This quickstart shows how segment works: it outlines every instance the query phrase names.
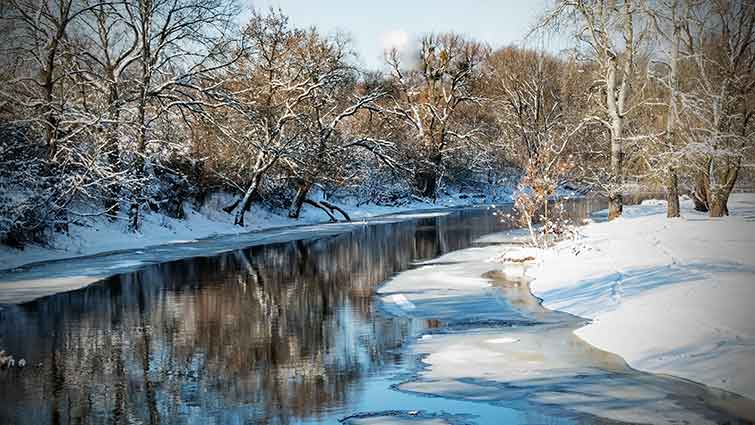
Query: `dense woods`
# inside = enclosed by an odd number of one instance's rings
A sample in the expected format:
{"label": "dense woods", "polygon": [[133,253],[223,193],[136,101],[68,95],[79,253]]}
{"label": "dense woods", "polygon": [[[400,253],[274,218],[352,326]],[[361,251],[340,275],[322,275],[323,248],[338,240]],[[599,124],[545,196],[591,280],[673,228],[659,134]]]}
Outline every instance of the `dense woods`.
{"label": "dense woods", "polygon": [[[254,218],[246,214],[256,202],[298,218],[303,205],[316,207],[333,220],[348,219],[348,210],[332,200],[347,195],[358,202],[392,206],[416,198],[433,201],[452,186],[461,190],[519,182],[518,209],[531,217],[565,183],[608,195],[611,219],[622,215],[622,195],[639,185],[663,188],[670,198],[668,216],[679,216],[678,197],[688,193],[711,216],[727,215],[727,200],[745,165],[751,162],[755,125],[755,4],[745,0],[557,0],[528,39],[536,40],[550,31],[574,34],[574,47],[560,52],[496,44],[451,33],[423,35],[408,52],[387,51],[383,69],[360,70],[347,37],[293,26],[282,10],[259,10],[243,15],[239,6],[227,0],[47,0],[10,0],[0,3],[0,241],[13,247],[41,241],[77,222],[96,215],[126,222],[129,231],[138,231],[145,213],[156,212],[177,218],[215,192],[229,193],[236,199],[223,208],[241,226]],[[331,197],[313,197],[315,188]]]}

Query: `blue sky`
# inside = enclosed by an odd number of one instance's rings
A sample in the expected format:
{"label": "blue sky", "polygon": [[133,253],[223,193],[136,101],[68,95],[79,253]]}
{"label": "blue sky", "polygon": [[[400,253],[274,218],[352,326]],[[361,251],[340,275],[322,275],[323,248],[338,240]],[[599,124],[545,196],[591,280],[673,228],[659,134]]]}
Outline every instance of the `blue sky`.
{"label": "blue sky", "polygon": [[[373,0],[251,0],[251,7],[258,8],[279,7],[290,16],[294,25],[307,27],[314,25],[326,33],[344,32],[350,35],[362,65],[372,68],[382,66],[384,47],[391,45],[410,44],[423,33],[453,31],[488,43],[494,47],[512,44],[522,44],[524,37],[548,4],[547,0]],[[527,41],[531,46],[535,41]]]}

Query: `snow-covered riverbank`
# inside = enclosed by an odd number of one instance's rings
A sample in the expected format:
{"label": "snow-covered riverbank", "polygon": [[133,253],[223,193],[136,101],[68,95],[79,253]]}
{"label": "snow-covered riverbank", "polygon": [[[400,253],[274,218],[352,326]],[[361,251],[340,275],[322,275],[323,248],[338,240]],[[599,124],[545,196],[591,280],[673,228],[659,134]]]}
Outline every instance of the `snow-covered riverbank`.
{"label": "snow-covered riverbank", "polygon": [[[81,219],[79,223],[70,225],[68,234],[57,234],[47,246],[31,245],[22,250],[0,245],[0,270],[12,269],[32,263],[93,255],[108,252],[131,249],[138,249],[158,245],[185,243],[216,236],[233,235],[297,225],[328,223],[328,218],[321,210],[308,206],[304,207],[298,220],[287,217],[286,211],[271,211],[260,205],[255,205],[247,215],[245,228],[233,224],[234,215],[223,212],[222,208],[235,200],[229,196],[213,196],[202,208],[196,209],[189,206],[184,207],[187,215],[186,219],[174,219],[158,214],[146,214],[138,233],[128,232],[126,219],[111,221],[102,216],[86,219]],[[371,205],[342,205],[352,219],[357,220],[381,215],[412,211],[471,205],[476,203],[510,201],[511,196],[503,191],[495,200],[462,195],[456,192],[440,198],[436,203],[417,201],[394,207]]]}
{"label": "snow-covered riverbank", "polygon": [[579,240],[561,242],[554,249],[539,253],[538,264],[527,273],[535,279],[531,284],[532,292],[543,300],[545,307],[592,319],[592,323],[577,330],[576,334],[594,346],[620,355],[634,368],[645,371],[674,375],[755,398],[755,310],[752,306],[755,294],[755,198],[752,194],[734,195],[730,203],[731,217],[713,219],[694,211],[690,202],[683,202],[682,218],[669,220],[665,216],[665,202],[647,201],[641,205],[627,207],[623,218],[609,222],[599,220],[582,228]]}

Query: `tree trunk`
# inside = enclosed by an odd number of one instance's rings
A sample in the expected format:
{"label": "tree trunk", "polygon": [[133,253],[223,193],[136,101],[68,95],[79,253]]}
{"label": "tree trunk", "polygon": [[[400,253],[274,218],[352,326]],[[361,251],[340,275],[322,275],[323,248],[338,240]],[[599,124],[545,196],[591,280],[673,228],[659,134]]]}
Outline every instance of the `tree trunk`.
{"label": "tree trunk", "polygon": [[346,221],[350,222],[352,221],[350,217],[346,212],[346,211],[341,208],[338,206],[327,201],[322,200],[324,201],[320,201],[321,204],[331,210],[331,212],[336,211],[337,211],[343,216]]}
{"label": "tree trunk", "polygon": [[[146,108],[146,87],[142,89],[144,91],[143,98],[137,109],[141,125],[138,134],[136,152],[136,160],[134,166],[137,179],[140,180],[144,179],[146,170],[145,166],[147,137]],[[139,226],[140,206],[140,200],[143,190],[143,181],[137,181],[136,186],[132,194],[132,200],[129,213],[130,227],[130,231],[137,231]]]}
{"label": "tree trunk", "polygon": [[667,189],[667,218],[673,218],[680,217],[680,206],[679,197],[678,180],[678,176],[675,170],[671,169],[669,172],[669,177]]}
{"label": "tree trunk", "polygon": [[[46,124],[45,135],[48,151],[48,159],[54,162],[57,151],[57,146],[59,119],[58,114],[54,107],[55,77],[55,70],[58,47],[65,33],[66,24],[58,25],[56,35],[50,40],[49,49],[46,59],[46,66],[42,86],[45,92],[45,118]],[[67,19],[63,15],[60,19]]]}
{"label": "tree trunk", "polygon": [[[151,0],[141,0],[139,4],[141,37],[140,56],[139,95],[137,109],[137,116],[139,128],[137,136],[136,159],[135,170],[137,178],[142,179],[145,174],[145,162],[148,131],[147,114],[147,105],[151,83],[152,72],[151,37],[152,13],[153,13]],[[132,198],[129,214],[131,231],[138,231],[140,211],[139,201],[142,195],[142,182],[137,182]]]}
{"label": "tree trunk", "polygon": [[312,185],[310,182],[305,181],[301,181],[298,187],[297,192],[291,204],[288,215],[290,219],[291,218],[298,219],[300,214],[301,209],[307,197]]}
{"label": "tree trunk", "polygon": [[[672,4],[672,13],[673,35],[671,41],[672,45],[671,60],[670,85],[670,93],[669,106],[667,114],[667,143],[672,152],[676,146],[677,136],[677,107],[678,75],[678,63],[681,27],[677,22],[677,10],[678,2],[675,0]],[[674,165],[669,165],[668,170],[667,195],[667,218],[673,218],[680,217],[680,210],[678,180],[678,175]]]}
{"label": "tree trunk", "polygon": [[436,198],[437,182],[437,175],[434,169],[427,169],[419,172],[416,177],[416,184],[419,191],[420,196],[433,199],[433,202]]}
{"label": "tree trunk", "polygon": [[728,215],[727,199],[728,197],[713,195],[709,202],[709,216],[714,218],[726,216]]}
{"label": "tree trunk", "polygon": [[721,217],[729,215],[728,204],[728,200],[737,180],[740,165],[738,161],[736,164],[732,164],[727,167],[723,176],[723,184],[720,184],[713,188],[708,185],[708,195],[709,217]]}
{"label": "tree trunk", "polygon": [[233,212],[241,202],[241,199],[238,199],[231,204],[227,206],[222,208],[224,212],[228,213],[229,214]]}
{"label": "tree trunk", "polygon": [[[129,213],[130,230],[134,232],[139,229],[140,207],[140,200],[143,194],[143,181],[137,181],[133,192],[131,195],[131,203]],[[146,155],[146,129],[142,129],[145,134],[140,135],[140,137],[137,148],[137,157],[135,167],[135,172],[138,180],[143,180],[146,174],[145,161],[144,155]]]}
{"label": "tree trunk", "polygon": [[[106,72],[110,81],[109,85],[108,98],[109,111],[108,116],[112,123],[110,128],[107,133],[107,157],[110,164],[116,172],[120,172],[120,153],[117,134],[118,134],[118,125],[120,117],[118,101],[119,99],[119,93],[115,81],[114,71],[110,67]],[[107,215],[112,221],[117,218],[119,210],[121,195],[120,185],[116,183],[112,187],[110,193],[105,200],[105,206],[107,211]]]}
{"label": "tree trunk", "polygon": [[608,219],[612,220],[621,216],[623,212],[623,195],[620,193],[613,194],[609,194],[609,198],[608,200],[609,204],[609,208]]}
{"label": "tree trunk", "polygon": [[416,175],[415,180],[420,196],[432,199],[434,203],[437,197],[438,170],[442,167],[442,152],[435,152],[429,156],[429,160],[427,164],[422,164],[420,170]]}
{"label": "tree trunk", "polygon": [[[609,68],[607,82],[607,102],[610,118],[611,116],[610,141],[611,146],[610,169],[609,212],[608,219],[612,220],[621,216],[623,212],[623,198],[622,193],[623,187],[623,142],[622,137],[624,121],[621,110],[622,106],[620,101],[624,96],[620,91],[619,101],[617,101],[617,80],[618,64],[617,60],[614,56],[609,62]],[[622,84],[621,91],[625,90]]]}
{"label": "tree trunk", "polygon": [[244,217],[246,212],[248,212],[254,199],[257,195],[257,194],[262,176],[262,172],[259,171],[254,174],[251,182],[241,202],[241,208],[237,210],[235,218],[234,223],[239,226],[244,226]]}
{"label": "tree trunk", "polygon": [[613,120],[613,124],[611,134],[611,162],[610,166],[611,182],[611,189],[612,193],[609,194],[609,214],[608,219],[612,220],[621,216],[623,212],[623,144],[621,139],[623,123],[623,118],[616,116]]}
{"label": "tree trunk", "polygon": [[709,210],[708,206],[709,192],[706,174],[699,172],[696,178],[694,191],[692,195],[695,210],[701,212],[708,212]]}
{"label": "tree trunk", "polygon": [[313,206],[322,210],[329,216],[330,220],[330,221],[334,223],[338,221],[337,219],[325,206],[318,202],[313,200],[307,199],[306,198],[303,202]]}

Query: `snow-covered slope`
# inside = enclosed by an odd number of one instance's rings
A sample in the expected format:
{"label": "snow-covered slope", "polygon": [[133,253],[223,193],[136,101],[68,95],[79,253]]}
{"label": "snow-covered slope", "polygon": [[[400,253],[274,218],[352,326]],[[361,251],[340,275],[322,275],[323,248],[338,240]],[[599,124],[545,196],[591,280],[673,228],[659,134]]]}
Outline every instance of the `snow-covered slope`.
{"label": "snow-covered slope", "polygon": [[679,376],[755,398],[755,310],[752,306],[755,296],[755,197],[751,194],[734,195],[730,203],[732,216],[714,220],[694,211],[690,202],[683,202],[682,218],[669,220],[665,216],[665,202],[648,200],[641,205],[626,207],[625,217],[609,222],[596,222],[582,228],[582,237],[575,241],[563,242],[554,249],[541,253],[537,268],[529,272],[535,279],[532,285],[532,292],[543,300],[546,307],[593,319],[592,323],[578,330],[576,334],[598,348],[619,354],[636,369]]}

